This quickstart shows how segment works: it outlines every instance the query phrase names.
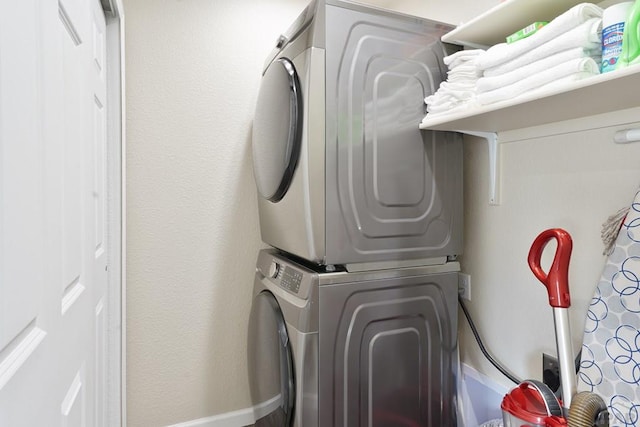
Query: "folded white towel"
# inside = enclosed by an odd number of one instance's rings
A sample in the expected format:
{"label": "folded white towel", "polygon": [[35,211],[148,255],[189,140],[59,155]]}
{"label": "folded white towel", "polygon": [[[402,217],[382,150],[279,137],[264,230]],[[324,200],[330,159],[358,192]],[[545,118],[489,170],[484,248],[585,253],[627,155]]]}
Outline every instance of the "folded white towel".
{"label": "folded white towel", "polygon": [[434,108],[430,110],[428,108],[428,113],[422,121],[423,123],[430,118],[437,116],[446,115],[471,108],[476,108],[480,107],[475,98],[467,101],[463,103],[453,103],[450,105],[438,107]]}
{"label": "folded white towel", "polygon": [[467,90],[454,90],[446,88],[441,88],[433,95],[426,97],[425,102],[427,105],[427,112],[430,114],[437,114],[452,110],[471,102],[475,102],[475,87]]}
{"label": "folded white towel", "polygon": [[425,98],[425,102],[428,114],[433,115],[443,114],[463,108],[467,105],[478,105],[475,101],[476,93],[476,84],[478,79],[481,75],[475,64],[476,59],[485,51],[478,49],[476,50],[467,50],[459,51],[444,58],[444,62],[449,68],[447,80],[441,83],[436,93]]}
{"label": "folded white towel", "polygon": [[448,82],[455,84],[464,84],[469,83],[473,84],[477,81],[480,76],[476,75],[458,75],[447,79]]}
{"label": "folded white towel", "polygon": [[504,43],[493,46],[477,59],[477,63],[478,67],[483,70],[493,67],[510,60],[548,42],[558,38],[580,25],[594,18],[602,18],[603,9],[591,3],[582,3],[573,7],[564,13],[554,19],[548,24],[529,37],[510,44]]}
{"label": "folded white towel", "polygon": [[473,50],[462,50],[453,54],[454,55],[445,56],[443,59],[450,70],[467,65],[471,64],[475,64],[477,57],[486,51],[479,49],[475,49]]}
{"label": "folded white towel", "polygon": [[439,90],[436,94],[429,96],[425,98],[425,104],[430,105],[435,105],[439,103],[448,102],[453,102],[464,101],[473,98],[475,95],[475,91],[471,90]]}
{"label": "folded white towel", "polygon": [[492,91],[477,94],[477,100],[480,104],[485,105],[511,99],[538,89],[545,85],[555,82],[561,79],[564,83],[568,79],[574,80],[583,78],[594,75],[599,74],[599,65],[591,58],[578,58],[555,66],[546,70],[530,76],[511,84]]}
{"label": "folded white towel", "polygon": [[452,81],[458,79],[476,79],[482,76],[481,71],[477,69],[474,65],[469,66],[459,67],[448,72],[447,80]]}
{"label": "folded white towel", "polygon": [[559,52],[578,47],[585,50],[597,52],[601,50],[601,40],[602,20],[599,18],[593,18],[564,34],[527,52],[512,58],[494,67],[490,68],[484,70],[484,76],[488,77],[500,75],[516,69]]}
{"label": "folded white towel", "polygon": [[473,49],[471,50],[461,50],[443,58],[443,62],[451,69],[465,62],[475,60],[478,56],[486,51],[482,49]]}
{"label": "folded white towel", "polygon": [[474,91],[476,90],[477,80],[476,78],[475,80],[455,82],[446,81],[441,83],[439,90],[453,90],[468,89]]}
{"label": "folded white towel", "polygon": [[450,68],[447,74],[450,76],[450,75],[460,73],[471,73],[476,74],[478,71],[477,66],[476,68],[475,62],[471,61],[464,64],[454,67],[450,67]]}
{"label": "folded white towel", "polygon": [[[600,62],[599,57],[590,56],[594,52],[578,47],[562,51],[547,57],[517,68],[500,75],[478,78],[477,85],[477,92],[480,93],[491,91],[512,84],[528,77],[542,72],[560,64],[581,58],[592,57],[596,62]],[[599,47],[596,52],[600,52]]]}
{"label": "folded white towel", "polygon": [[429,114],[437,114],[442,113],[457,107],[464,104],[456,101],[444,101],[437,104],[431,105],[428,106],[427,110]]}

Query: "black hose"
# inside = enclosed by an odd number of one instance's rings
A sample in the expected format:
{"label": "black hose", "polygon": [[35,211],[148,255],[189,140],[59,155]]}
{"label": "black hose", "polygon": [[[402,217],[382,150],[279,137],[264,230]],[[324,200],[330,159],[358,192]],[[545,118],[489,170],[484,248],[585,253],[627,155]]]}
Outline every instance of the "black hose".
{"label": "black hose", "polygon": [[471,317],[460,295],[458,297],[458,301],[462,309],[472,331],[476,341],[478,343],[479,347],[483,354],[487,359],[493,366],[510,380],[516,384],[520,384],[522,380],[520,380],[508,371],[494,359],[491,355],[486,349]]}

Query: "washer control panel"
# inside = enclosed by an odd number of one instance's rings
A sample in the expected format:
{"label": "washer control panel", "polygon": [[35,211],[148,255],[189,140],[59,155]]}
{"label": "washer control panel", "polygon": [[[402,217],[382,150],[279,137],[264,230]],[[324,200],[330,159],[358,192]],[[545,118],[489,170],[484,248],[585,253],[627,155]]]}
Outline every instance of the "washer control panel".
{"label": "washer control panel", "polygon": [[260,253],[257,266],[257,271],[263,278],[279,288],[299,298],[305,299],[309,297],[312,283],[317,279],[317,273],[303,266],[296,264],[292,261],[274,254],[272,250],[262,250]]}
{"label": "washer control panel", "polygon": [[293,293],[298,294],[302,280],[302,273],[288,266],[286,266],[283,271],[280,286],[288,290]]}

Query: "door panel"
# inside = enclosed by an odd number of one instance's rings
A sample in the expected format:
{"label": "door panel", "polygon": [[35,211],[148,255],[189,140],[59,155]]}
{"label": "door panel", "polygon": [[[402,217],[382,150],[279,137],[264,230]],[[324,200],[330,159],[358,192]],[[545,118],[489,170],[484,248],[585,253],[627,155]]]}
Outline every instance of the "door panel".
{"label": "door panel", "polygon": [[104,201],[105,191],[105,139],[105,109],[102,103],[103,101],[96,96],[93,103],[94,109],[94,113],[93,117],[94,123],[94,133],[93,137],[94,143],[94,160],[93,164],[94,170],[94,186],[93,190],[94,206],[94,219],[93,223],[94,231],[94,244],[95,258],[99,259],[104,252],[105,228],[105,205]]}
{"label": "door panel", "polygon": [[106,311],[104,301],[100,300],[95,311],[95,387],[95,417],[93,427],[102,427],[107,425],[106,415],[107,397],[107,326]]}
{"label": "door panel", "polygon": [[103,426],[106,399],[106,255],[108,247],[106,213],[106,105],[104,16],[98,0],[62,0],[55,2],[28,0],[14,3],[11,14],[0,15],[0,211],[0,426]]}
{"label": "door panel", "polygon": [[[5,348],[24,331],[36,318],[39,307],[36,297],[42,289],[42,270],[30,266],[41,266],[43,255],[40,238],[44,228],[38,220],[43,197],[41,185],[42,173],[38,165],[41,158],[42,142],[39,136],[37,123],[41,116],[38,107],[39,95],[37,86],[31,85],[23,90],[13,83],[23,76],[36,82],[39,77],[36,58],[28,54],[37,49],[38,23],[35,1],[28,1],[21,7],[16,16],[2,16],[0,26],[0,37],[2,41],[19,37],[20,43],[3,43],[0,60],[0,84],[2,88],[0,106],[0,135],[3,142],[0,151],[2,182],[0,196],[3,208],[0,217],[1,248],[0,271],[2,286],[0,290],[0,350]],[[26,228],[18,228],[13,225],[23,218],[33,226]],[[19,312],[10,309],[20,303],[24,309]],[[15,58],[15,63],[8,64],[4,57]]]}
{"label": "door panel", "polygon": [[[15,5],[11,14],[0,14],[0,159],[2,163],[0,169],[0,308],[0,425],[26,425],[33,416],[32,412],[23,419],[18,411],[13,411],[15,405],[23,409],[28,405],[31,411],[42,409],[38,402],[43,393],[36,389],[32,395],[28,382],[51,379],[46,370],[39,362],[50,349],[51,326],[47,321],[44,301],[41,297],[49,290],[45,284],[45,247],[43,237],[46,230],[43,215],[45,205],[44,180],[45,142],[42,132],[43,111],[42,106],[43,97],[42,86],[43,72],[39,59],[42,55],[41,39],[44,35],[40,20],[38,1],[25,1]],[[22,393],[24,403],[14,398]],[[55,412],[55,405],[49,404],[47,409]],[[56,308],[60,312],[58,298]]]}
{"label": "door panel", "polygon": [[66,313],[86,289],[86,271],[83,262],[84,237],[83,233],[85,208],[83,202],[86,181],[84,177],[84,158],[87,126],[85,114],[87,104],[83,101],[83,95],[86,90],[86,74],[80,65],[86,50],[86,37],[78,23],[82,13],[75,8],[64,8],[60,3],[60,40],[62,52],[62,73],[65,102],[62,106],[62,118],[63,128],[62,141],[63,163],[61,188],[62,188],[63,229],[62,242],[62,313]]}
{"label": "door panel", "polygon": [[73,379],[61,404],[61,411],[62,419],[61,425],[64,427],[77,427],[86,426],[86,407],[85,390],[82,372],[78,372]]}
{"label": "door panel", "polygon": [[[106,236],[106,175],[107,167],[106,144],[106,89],[105,66],[105,50],[106,40],[104,15],[97,3],[93,1],[92,14],[93,19],[92,28],[93,51],[92,55],[93,61],[91,81],[93,96],[92,102],[94,111],[93,118],[93,131],[92,135],[93,143],[93,183],[94,217],[93,225],[94,231],[94,246],[96,262],[104,264],[106,260],[105,250]],[[101,268],[96,268],[96,272],[100,272]],[[99,285],[102,285],[102,281],[98,280]]]}
{"label": "door panel", "polygon": [[86,251],[92,253],[90,257],[93,276],[93,307],[91,311],[95,326],[92,331],[94,338],[93,361],[88,360],[87,363],[92,364],[95,369],[94,376],[94,417],[91,424],[96,427],[107,426],[106,416],[108,388],[107,375],[107,303],[106,305],[108,276],[107,229],[107,127],[106,66],[105,62],[106,28],[104,14],[97,0],[91,4],[91,33],[92,45],[89,71],[90,101],[92,109],[91,156],[89,162],[93,170],[87,178],[91,182],[92,216],[88,230],[91,244]]}

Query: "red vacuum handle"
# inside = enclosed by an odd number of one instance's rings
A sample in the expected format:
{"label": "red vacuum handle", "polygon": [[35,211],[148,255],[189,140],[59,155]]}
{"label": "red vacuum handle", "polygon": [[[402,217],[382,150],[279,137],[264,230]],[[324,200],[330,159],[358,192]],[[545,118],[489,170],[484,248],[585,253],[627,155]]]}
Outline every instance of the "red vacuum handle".
{"label": "red vacuum handle", "polygon": [[[572,240],[570,234],[566,231],[559,228],[545,230],[539,234],[532,244],[528,257],[528,263],[533,273],[543,284],[547,289],[550,306],[560,308],[566,308],[570,307],[570,295],[568,281],[568,274],[569,264],[572,248]],[[556,252],[551,266],[548,273],[545,273],[540,264],[543,250],[552,238],[557,241]]]}

